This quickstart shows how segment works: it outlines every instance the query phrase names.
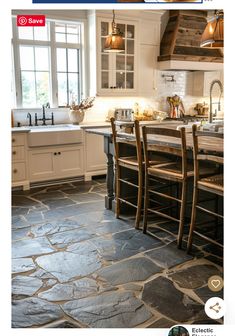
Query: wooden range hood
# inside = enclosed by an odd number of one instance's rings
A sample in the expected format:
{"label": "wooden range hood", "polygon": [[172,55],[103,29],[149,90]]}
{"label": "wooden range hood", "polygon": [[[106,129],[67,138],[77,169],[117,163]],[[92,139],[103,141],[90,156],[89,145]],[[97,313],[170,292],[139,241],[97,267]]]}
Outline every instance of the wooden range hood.
{"label": "wooden range hood", "polygon": [[169,15],[169,19],[161,41],[160,50],[160,55],[158,58],[158,69],[163,70],[223,70],[223,53],[221,49],[201,48],[200,45],[201,38],[207,23],[207,11],[195,10],[170,10]]}

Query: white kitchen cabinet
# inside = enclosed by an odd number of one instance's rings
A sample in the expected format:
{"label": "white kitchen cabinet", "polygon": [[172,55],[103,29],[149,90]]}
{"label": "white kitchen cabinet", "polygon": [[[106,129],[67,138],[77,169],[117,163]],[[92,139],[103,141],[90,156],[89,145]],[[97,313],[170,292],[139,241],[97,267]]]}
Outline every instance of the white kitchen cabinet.
{"label": "white kitchen cabinet", "polygon": [[13,133],[12,136],[12,186],[15,187],[22,186],[24,190],[30,189],[29,188],[28,170],[27,149],[27,133]]}
{"label": "white kitchen cabinet", "polygon": [[81,145],[67,145],[62,147],[60,146],[51,147],[35,148],[29,151],[30,182],[44,181],[49,180],[60,178],[76,177],[84,175],[84,169],[83,146]]}
{"label": "white kitchen cabinet", "polygon": [[155,96],[156,94],[157,86],[156,65],[157,59],[158,49],[156,46],[146,45],[141,45],[140,51],[139,70],[139,91],[140,95],[145,97],[148,96]]}
{"label": "white kitchen cabinet", "polygon": [[104,153],[104,140],[102,136],[90,133],[85,132],[85,154],[84,152],[86,165],[85,170],[85,179],[86,181],[91,180],[92,176],[106,174],[106,169],[107,165],[106,163],[107,159],[105,154]]}
{"label": "white kitchen cabinet", "polygon": [[[124,53],[105,53],[102,47],[107,36],[111,31],[112,15],[112,11],[105,10],[98,10],[96,11],[89,11],[88,18],[89,27],[88,31],[89,55],[89,67],[90,71],[89,82],[89,95],[110,96],[156,96],[155,86],[156,78],[157,56],[159,55],[161,23],[161,17],[164,12],[160,11],[126,10],[128,11],[115,10],[115,21],[124,33],[126,48]],[[97,43],[94,45],[94,36],[97,36]]]}
{"label": "white kitchen cabinet", "polygon": [[[210,86],[212,82],[212,81],[217,79],[221,81],[223,84],[223,71],[195,71],[193,75],[193,94],[194,96],[203,97],[209,97],[210,95]],[[219,91],[217,86],[215,86],[213,90],[213,95],[220,94],[220,91]]]}
{"label": "white kitchen cabinet", "polygon": [[136,75],[137,71],[137,24],[135,21],[115,20],[120,31],[122,32],[125,43],[125,51],[120,53],[109,53],[104,51],[104,46],[106,38],[112,31],[112,18],[97,18],[97,37],[98,41],[97,52],[97,65],[98,63],[97,72],[97,91],[98,95],[131,95],[137,92],[137,79]]}

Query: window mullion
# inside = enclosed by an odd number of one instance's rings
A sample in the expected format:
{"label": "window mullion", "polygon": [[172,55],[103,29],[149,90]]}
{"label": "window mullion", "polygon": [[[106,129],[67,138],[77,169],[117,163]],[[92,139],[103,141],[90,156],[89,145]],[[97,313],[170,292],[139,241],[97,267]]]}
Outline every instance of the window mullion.
{"label": "window mullion", "polygon": [[69,80],[68,65],[68,48],[66,48],[66,69],[67,85],[67,104],[70,104],[69,97]]}
{"label": "window mullion", "polygon": [[13,34],[13,53],[14,61],[15,79],[16,99],[16,106],[18,107],[22,107],[22,88],[21,81],[20,62],[20,55],[18,39],[18,32],[16,22],[16,18],[13,18],[13,24],[12,28]]}
{"label": "window mullion", "polygon": [[50,24],[50,36],[51,42],[50,59],[51,79],[51,88],[52,102],[52,106],[54,107],[58,107],[58,91],[57,72],[57,63],[56,52],[55,33],[55,24],[56,23],[52,22]]}
{"label": "window mullion", "polygon": [[35,93],[35,97],[36,107],[37,105],[37,88],[36,73],[36,58],[35,51],[35,47],[33,47],[34,63],[34,77]]}

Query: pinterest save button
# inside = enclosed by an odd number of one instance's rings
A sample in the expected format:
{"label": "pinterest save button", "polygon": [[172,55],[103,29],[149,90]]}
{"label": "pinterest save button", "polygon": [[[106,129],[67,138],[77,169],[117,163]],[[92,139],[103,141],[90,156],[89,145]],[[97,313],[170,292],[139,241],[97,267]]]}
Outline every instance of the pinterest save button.
{"label": "pinterest save button", "polygon": [[32,26],[30,27],[37,26],[45,26],[45,15],[17,15],[17,26],[23,27],[23,26],[27,27]]}

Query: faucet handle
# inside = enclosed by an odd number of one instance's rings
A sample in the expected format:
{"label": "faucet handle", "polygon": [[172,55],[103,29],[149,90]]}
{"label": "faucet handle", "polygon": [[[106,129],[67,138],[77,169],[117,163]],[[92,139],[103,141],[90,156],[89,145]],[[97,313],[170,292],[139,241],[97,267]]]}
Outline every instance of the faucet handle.
{"label": "faucet handle", "polygon": [[38,125],[37,121],[38,123],[37,114],[38,113],[35,113],[35,126],[39,126]]}

